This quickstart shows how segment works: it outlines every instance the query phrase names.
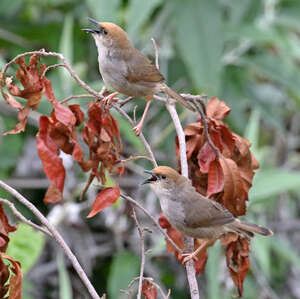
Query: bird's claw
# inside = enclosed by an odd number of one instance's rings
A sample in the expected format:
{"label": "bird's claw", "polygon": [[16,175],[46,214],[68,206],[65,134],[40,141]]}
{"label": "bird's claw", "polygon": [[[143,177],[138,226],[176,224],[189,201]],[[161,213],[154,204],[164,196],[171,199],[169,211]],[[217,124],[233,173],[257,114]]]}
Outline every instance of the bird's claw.
{"label": "bird's claw", "polygon": [[132,129],[136,135],[137,136],[139,136],[142,130],[142,126],[140,123],[137,125]]}
{"label": "bird's claw", "polygon": [[120,99],[114,97],[116,96],[120,93],[119,92],[115,92],[113,93],[112,93],[105,97],[102,101],[103,104],[106,110],[109,110],[110,106],[112,102],[116,102]]}
{"label": "bird's claw", "polygon": [[191,253],[183,253],[182,255],[183,261],[182,259],[182,264],[184,264],[192,259],[196,261],[198,260],[197,256],[196,256],[195,252]]}

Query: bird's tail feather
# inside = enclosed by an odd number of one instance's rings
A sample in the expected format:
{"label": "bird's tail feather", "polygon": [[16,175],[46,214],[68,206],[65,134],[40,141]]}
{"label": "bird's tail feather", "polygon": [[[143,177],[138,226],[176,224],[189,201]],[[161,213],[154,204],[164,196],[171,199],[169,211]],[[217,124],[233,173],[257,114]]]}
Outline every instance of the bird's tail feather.
{"label": "bird's tail feather", "polygon": [[242,233],[242,234],[247,236],[248,237],[253,237],[255,233],[258,234],[265,236],[269,236],[273,235],[273,232],[269,229],[265,227],[257,225],[252,223],[241,221],[237,219],[231,224],[231,228],[237,232]]}
{"label": "bird's tail feather", "polygon": [[188,109],[194,111],[196,110],[181,96],[165,84],[164,83],[163,92],[165,93],[169,96],[174,99],[180,103]]}

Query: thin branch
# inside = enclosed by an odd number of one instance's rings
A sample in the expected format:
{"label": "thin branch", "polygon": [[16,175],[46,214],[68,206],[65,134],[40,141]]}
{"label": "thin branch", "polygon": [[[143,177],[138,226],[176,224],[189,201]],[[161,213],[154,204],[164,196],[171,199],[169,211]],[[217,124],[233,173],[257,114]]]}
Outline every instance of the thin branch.
{"label": "thin branch", "polygon": [[174,124],[175,128],[178,138],[179,143],[180,157],[181,171],[182,175],[188,178],[188,166],[186,152],[186,145],[184,132],[180,122],[180,120],[175,107],[174,103],[165,105],[171,117]]}
{"label": "thin branch", "polygon": [[158,70],[159,68],[159,63],[158,48],[156,42],[154,38],[151,38],[152,44],[153,42],[153,46],[155,53],[155,65]]}
{"label": "thin branch", "polygon": [[[154,167],[157,167],[158,165],[155,158],[151,148],[149,144],[146,140],[142,132],[141,132],[139,136],[139,137],[144,145],[146,150],[148,153],[151,159],[151,161]],[[135,126],[134,122],[127,113],[116,104],[114,103],[112,103],[112,107],[116,109],[125,119],[127,119],[129,123],[133,126]]]}
{"label": "thin branch", "polygon": [[142,286],[144,274],[145,260],[145,249],[144,234],[144,230],[140,225],[137,219],[135,210],[132,206],[132,216],[135,222],[139,235],[140,239],[141,253],[141,260],[140,271],[138,288],[138,292],[137,299],[141,299],[142,293]]}
{"label": "thin branch", "polygon": [[13,203],[5,199],[1,198],[0,197],[0,202],[5,204],[8,205],[11,210],[15,216],[21,220],[23,222],[37,230],[38,230],[47,235],[50,237],[53,237],[53,235],[46,229],[34,223],[22,215],[17,209]]}
{"label": "thin branch", "polygon": [[134,99],[134,97],[128,97],[124,100],[119,100],[120,106],[121,107],[122,107],[126,104]]}
{"label": "thin branch", "polygon": [[61,63],[59,64],[55,64],[47,66],[43,73],[42,72],[42,76],[40,77],[44,77],[49,70],[57,67],[65,67],[65,64],[61,64]]}
{"label": "thin branch", "polygon": [[215,153],[217,158],[221,157],[220,156],[220,153],[218,149],[214,144],[209,134],[208,124],[207,121],[206,116],[203,110],[201,110],[197,104],[196,100],[191,101],[193,102],[194,106],[197,110],[200,115],[204,130],[204,132],[206,139],[208,143]]}
{"label": "thin branch", "polygon": [[72,95],[68,97],[61,101],[61,104],[67,103],[69,101],[73,99],[86,98],[95,98],[95,96],[93,95],[87,94],[83,94],[81,95]]}
{"label": "thin branch", "polygon": [[62,237],[56,229],[38,209],[29,201],[22,195],[17,191],[2,181],[0,179],[0,187],[1,187],[15,197],[19,201],[29,209],[41,222],[49,231],[58,244],[62,247],[65,253],[68,257],[77,273],[88,290],[90,294],[93,299],[100,299],[100,298],[87,276],[83,269],[79,263],[76,257],[72,252]]}
{"label": "thin branch", "polygon": [[[174,100],[171,101],[169,100],[166,105],[166,107],[173,121],[178,138],[179,144],[180,157],[181,171],[182,175],[188,178],[188,167],[186,151],[185,135],[178,115],[175,107]],[[193,259],[190,259],[185,265],[190,289],[191,297],[193,299],[199,299],[199,293]],[[185,236],[183,242],[184,240],[184,247],[185,251],[190,252],[194,252],[194,239],[190,237]],[[157,47],[155,41],[153,41],[156,59],[158,62],[158,52]]]}
{"label": "thin branch", "polygon": [[124,199],[128,201],[133,204],[145,213],[152,221],[159,230],[164,236],[176,249],[179,253],[183,253],[183,252],[176,244],[161,227],[154,217],[141,205],[136,201],[130,197],[126,195],[122,194],[120,196]]}
{"label": "thin branch", "polygon": [[126,159],[123,159],[119,162],[124,163],[129,163],[127,162],[133,161],[139,159],[145,159],[150,161],[151,163],[152,161],[152,159],[150,157],[141,155],[137,155],[139,156],[130,156],[130,157]]}
{"label": "thin branch", "polygon": [[86,83],[79,78],[79,77],[71,67],[70,65],[62,54],[54,52],[47,52],[43,49],[39,51],[34,51],[23,53],[18,55],[5,65],[0,74],[0,80],[1,84],[3,84],[5,76],[5,74],[9,66],[16,62],[17,60],[26,56],[35,55],[33,54],[49,57],[47,56],[58,57],[61,61],[64,66],[69,72],[76,82],[91,94],[95,96],[95,97],[99,99],[103,99],[105,97],[104,96],[97,92],[86,84]]}

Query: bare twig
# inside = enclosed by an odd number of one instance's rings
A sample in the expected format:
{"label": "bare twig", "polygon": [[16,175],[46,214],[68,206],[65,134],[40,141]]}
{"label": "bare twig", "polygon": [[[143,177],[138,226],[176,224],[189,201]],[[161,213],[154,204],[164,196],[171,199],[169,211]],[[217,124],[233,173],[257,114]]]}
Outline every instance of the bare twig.
{"label": "bare twig", "polygon": [[38,209],[29,201],[22,195],[17,191],[2,181],[0,179],[0,187],[1,187],[15,197],[19,201],[29,209],[41,222],[49,231],[58,244],[62,247],[65,253],[68,257],[77,273],[88,290],[90,294],[93,299],[100,299],[100,298],[87,276],[83,269],[79,263],[76,257],[72,252],[62,237],[56,229]]}
{"label": "bare twig", "polygon": [[[181,171],[182,175],[188,178],[188,167],[186,151],[185,135],[181,124],[175,107],[174,100],[171,101],[167,101],[166,107],[173,121],[178,138],[179,144],[180,157]],[[199,293],[195,270],[194,265],[194,261],[191,259],[185,264],[186,268],[187,276],[189,284],[191,296],[192,299],[199,299]],[[183,242],[184,240],[184,247],[185,251],[190,252],[194,252],[194,239],[189,237],[185,236]],[[152,40],[154,46],[156,61],[158,61],[158,52],[156,44],[154,40]]]}
{"label": "bare twig", "polygon": [[5,199],[1,198],[0,197],[0,202],[5,204],[8,205],[11,210],[15,216],[28,225],[42,232],[50,237],[53,237],[51,233],[46,229],[34,223],[25,217],[18,211],[13,203]]}
{"label": "bare twig", "polygon": [[123,159],[119,162],[123,163],[127,163],[134,160],[140,159],[144,159],[148,160],[152,162],[152,159],[150,157],[141,155],[137,155],[139,156],[130,156],[130,157],[126,159]]}
{"label": "bare twig", "polygon": [[58,64],[55,64],[47,66],[42,74],[41,78],[42,77],[44,77],[49,70],[57,67],[65,67],[65,64],[61,64],[62,63]]}
{"label": "bare twig", "polygon": [[138,288],[138,292],[137,299],[141,299],[142,293],[142,286],[144,274],[145,260],[145,249],[144,234],[144,230],[140,225],[137,219],[135,210],[132,206],[132,216],[136,224],[140,239],[141,253],[141,260],[140,271]]}
{"label": "bare twig", "polygon": [[183,253],[182,251],[176,244],[161,227],[154,217],[141,205],[136,201],[132,198],[128,196],[121,193],[121,197],[126,200],[133,204],[145,213],[152,221],[159,230],[164,236],[176,249],[179,253]]}
{"label": "bare twig", "polygon": [[[141,132],[139,136],[139,137],[144,145],[146,150],[148,153],[152,161],[153,166],[155,167],[159,166],[158,165],[155,158],[151,148],[149,144],[146,140],[142,132]],[[128,120],[129,123],[133,126],[135,126],[134,122],[127,113],[116,104],[114,103],[112,103],[112,107],[116,109],[124,118]]]}
{"label": "bare twig", "polygon": [[47,56],[58,57],[61,61],[65,68],[69,71],[70,75],[74,78],[76,82],[91,94],[95,96],[95,97],[99,99],[103,99],[105,97],[104,96],[97,92],[86,84],[86,83],[79,78],[79,77],[71,67],[62,54],[54,52],[46,52],[43,48],[42,50],[23,53],[18,55],[5,65],[0,74],[0,81],[3,82],[5,77],[5,74],[9,66],[16,62],[17,60],[26,56],[35,55],[33,54],[49,57]]}
{"label": "bare twig", "polygon": [[124,100],[119,100],[120,106],[121,107],[122,107],[126,104],[134,99],[134,97],[128,97]]}
{"label": "bare twig", "polygon": [[218,149],[214,144],[209,134],[208,124],[207,121],[206,116],[203,110],[201,110],[197,104],[196,100],[192,100],[194,106],[197,110],[200,115],[204,130],[204,132],[206,139],[208,143],[215,153],[217,158],[219,158],[220,154],[219,150]]}
{"label": "bare twig", "polygon": [[71,100],[72,99],[87,98],[95,98],[95,96],[93,95],[87,94],[83,94],[81,95],[72,95],[68,97],[61,101],[61,104],[63,104]]}
{"label": "bare twig", "polygon": [[155,53],[155,65],[158,70],[159,68],[159,63],[158,48],[156,42],[154,38],[151,38],[151,42],[152,41]]}

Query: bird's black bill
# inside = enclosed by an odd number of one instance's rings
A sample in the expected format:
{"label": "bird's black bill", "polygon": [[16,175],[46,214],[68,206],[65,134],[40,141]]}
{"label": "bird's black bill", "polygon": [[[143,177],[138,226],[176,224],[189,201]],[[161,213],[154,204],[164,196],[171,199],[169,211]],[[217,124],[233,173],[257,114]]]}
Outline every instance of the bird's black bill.
{"label": "bird's black bill", "polygon": [[151,171],[147,170],[144,170],[144,172],[151,175],[151,177],[145,180],[141,183],[141,185],[148,184],[157,180],[157,178],[155,174]]}
{"label": "bird's black bill", "polygon": [[95,20],[89,17],[88,16],[88,20],[95,25],[96,25],[97,28],[95,29],[87,28],[81,29],[84,31],[88,33],[97,34],[101,33],[102,28],[100,27],[99,26],[99,22],[98,22]]}
{"label": "bird's black bill", "polygon": [[83,28],[82,30],[89,33],[100,33],[100,30],[95,29]]}
{"label": "bird's black bill", "polygon": [[89,21],[97,26],[99,26],[99,22],[92,18],[88,17],[88,19]]}

